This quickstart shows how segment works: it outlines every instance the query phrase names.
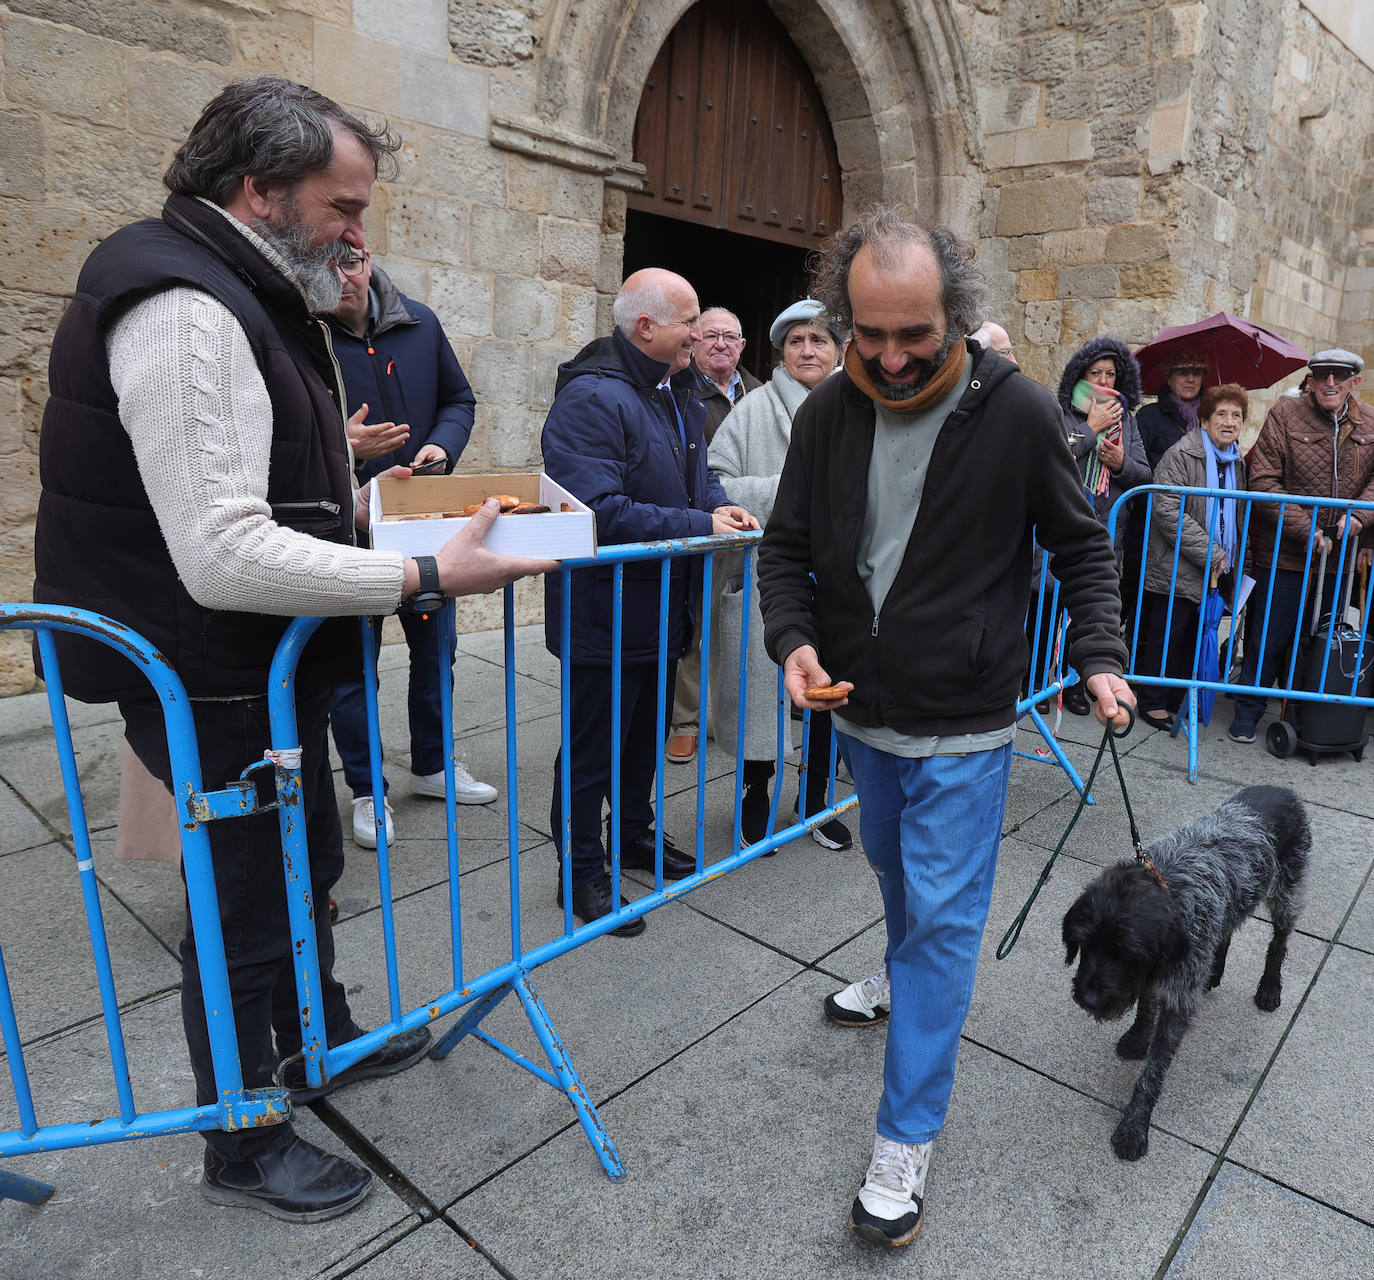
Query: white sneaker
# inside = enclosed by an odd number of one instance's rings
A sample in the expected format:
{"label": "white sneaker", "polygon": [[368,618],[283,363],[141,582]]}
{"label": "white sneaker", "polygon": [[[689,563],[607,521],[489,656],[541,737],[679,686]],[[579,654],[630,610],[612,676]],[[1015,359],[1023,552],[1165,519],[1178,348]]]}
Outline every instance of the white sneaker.
{"label": "white sneaker", "polygon": [[923,1197],[932,1143],[901,1144],[876,1135],[872,1159],[859,1193],[853,1204],[848,1224],[858,1235],[872,1243],[893,1246],[905,1245],[915,1238],[924,1226]]}
{"label": "white sneaker", "polygon": [[[373,796],[369,795],[353,799],[352,835],[355,843],[364,848],[377,848],[376,819]],[[394,831],[393,812],[389,800],[384,800],[385,826],[386,841],[389,847],[394,843]]]}
{"label": "white sneaker", "polygon": [[[455,801],[460,804],[487,804],[497,799],[497,789],[486,783],[475,780],[462,762],[454,762]],[[443,770],[430,775],[411,775],[413,793],[420,796],[442,799],[446,796]]]}
{"label": "white sneaker", "polygon": [[828,1018],[842,1026],[872,1026],[888,1018],[891,1006],[890,983],[886,971],[882,971],[826,997],[823,1007]]}

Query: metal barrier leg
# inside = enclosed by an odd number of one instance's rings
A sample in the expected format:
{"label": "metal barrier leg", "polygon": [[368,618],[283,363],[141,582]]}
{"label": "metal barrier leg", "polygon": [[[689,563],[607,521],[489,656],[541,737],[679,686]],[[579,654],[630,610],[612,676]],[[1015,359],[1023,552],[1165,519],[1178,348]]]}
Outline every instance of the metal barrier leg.
{"label": "metal barrier leg", "polygon": [[497,988],[479,1001],[446,1033],[435,1042],[429,1051],[429,1057],[439,1060],[447,1056],[462,1038],[475,1031],[479,1024],[485,1017],[512,989],[507,985]]}
{"label": "metal barrier leg", "polygon": [[1085,791],[1086,785],[1065,753],[1061,745],[1033,704],[1023,713],[1029,715],[1056,761],[1064,771],[1076,793],[1088,804],[1095,804],[1093,796]]}
{"label": "metal barrier leg", "polygon": [[0,1169],[0,1200],[9,1198],[36,1206],[44,1203],[55,1193],[55,1187],[37,1180]]}
{"label": "metal barrier leg", "polygon": [[623,1176],[625,1169],[617,1150],[601,1122],[598,1113],[586,1094],[547,1012],[529,984],[527,976],[522,975],[513,985],[563,1091],[572,1102],[582,1126],[608,1176],[615,1181]]}
{"label": "metal barrier leg", "polygon": [[[624,1175],[624,1164],[586,1093],[547,1011],[530,985],[527,972],[522,970],[518,977],[496,988],[480,999],[430,1050],[430,1056],[437,1059],[445,1057],[464,1036],[472,1035],[549,1085],[563,1092],[572,1103],[582,1126],[608,1176],[615,1180]],[[479,1023],[512,991],[517,995],[552,1070],[547,1070],[481,1029]]]}

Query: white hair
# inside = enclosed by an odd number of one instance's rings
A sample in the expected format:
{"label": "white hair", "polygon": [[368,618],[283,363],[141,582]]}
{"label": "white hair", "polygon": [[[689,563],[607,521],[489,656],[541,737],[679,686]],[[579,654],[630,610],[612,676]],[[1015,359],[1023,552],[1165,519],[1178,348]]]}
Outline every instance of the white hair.
{"label": "white hair", "polygon": [[992,337],[987,322],[984,322],[984,324],[970,335],[970,338],[985,349],[990,348]]}
{"label": "white hair", "polygon": [[646,281],[632,288],[623,285],[613,302],[612,315],[615,326],[628,338],[634,334],[638,318],[644,314],[657,324],[666,324],[672,317],[672,309],[661,286],[651,281]]}

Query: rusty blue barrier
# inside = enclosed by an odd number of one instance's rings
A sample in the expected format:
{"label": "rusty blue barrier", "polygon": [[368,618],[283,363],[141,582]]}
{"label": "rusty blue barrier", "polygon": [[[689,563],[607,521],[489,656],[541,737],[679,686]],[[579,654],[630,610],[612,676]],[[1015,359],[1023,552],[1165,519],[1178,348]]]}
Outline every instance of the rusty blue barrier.
{"label": "rusty blue barrier", "polygon": [[[1141,569],[1136,595],[1127,679],[1133,684],[1180,688],[1186,696],[1170,732],[1186,737],[1189,780],[1195,782],[1198,774],[1199,696],[1205,690],[1217,696],[1242,695],[1358,707],[1374,707],[1374,698],[1358,691],[1374,651],[1374,641],[1368,635],[1373,574],[1358,605],[1362,617],[1353,672],[1338,674],[1351,680],[1349,689],[1328,688],[1331,641],[1350,601],[1330,605],[1324,623],[1307,615],[1306,597],[1320,579],[1345,584],[1357,553],[1356,539],[1342,538],[1336,545],[1336,565],[1328,574],[1326,554],[1318,554],[1319,514],[1328,513],[1332,525],[1342,516],[1374,511],[1374,503],[1325,497],[1151,484],[1122,493],[1110,510],[1108,527],[1113,533],[1130,503],[1144,504],[1144,540],[1139,549]],[[1272,634],[1268,615],[1261,620],[1258,642],[1261,653],[1277,642],[1288,646],[1289,656],[1278,685],[1267,687],[1231,679],[1234,665],[1230,643],[1240,630],[1242,575],[1253,566],[1256,553],[1269,561],[1260,571],[1266,601],[1272,599],[1285,516],[1290,509],[1312,511],[1301,577],[1301,602],[1291,634]],[[1235,499],[1239,526],[1235,561],[1243,573],[1234,573],[1230,596],[1223,601],[1232,619],[1227,655],[1215,676],[1201,671],[1208,580],[1205,575],[1199,604],[1177,596],[1182,532],[1189,497]],[[1155,498],[1162,493],[1178,498],[1178,511],[1171,529],[1162,530],[1172,542],[1164,642],[1157,669],[1143,669],[1141,623],[1150,528],[1157,520]],[[1168,674],[1171,623],[1178,608],[1199,614],[1190,666],[1187,674]],[[1300,644],[1305,626],[1325,647],[1315,688],[1304,688],[1297,678]],[[1259,548],[1251,544],[1251,516],[1260,505],[1276,509],[1274,541]],[[1210,564],[1216,544],[1219,503],[1210,502],[1205,560]]]}
{"label": "rusty blue barrier", "polygon": [[[36,636],[72,831],[73,870],[79,879],[119,1114],[40,1123],[26,1066],[22,1031],[17,1018],[0,938],[0,1026],[19,1118],[19,1128],[0,1134],[0,1158],[168,1134],[215,1129],[231,1130],[285,1120],[289,1112],[286,1091],[276,1088],[247,1090],[243,1088],[206,823],[254,813],[257,800],[252,782],[246,778],[219,791],[203,792],[194,723],[184,687],[161,655],[141,637],[119,623],[84,610],[30,605],[0,604],[0,630],[31,630]],[[218,1102],[150,1113],[137,1111],[131,1084],[115,976],[109,954],[85,810],[53,634],[56,630],[77,634],[117,649],[143,672],[159,699],[166,724],[188,904],[197,942]],[[0,1169],[0,1195],[40,1204],[53,1193],[52,1186]]]}
{"label": "rusty blue barrier", "polygon": [[[204,823],[252,812],[253,788],[247,781],[218,793],[202,793],[194,726],[183,688],[158,654],[123,626],[79,611],[5,606],[4,626],[37,629],[61,759],[121,1107],[120,1118],[38,1126],[0,952],[0,1017],[22,1123],[18,1133],[0,1135],[0,1156],[163,1133],[281,1121],[289,1114],[284,1090],[242,1090]],[[579,927],[572,917],[569,858],[562,859],[564,902],[561,934],[532,947],[522,938],[517,767],[520,758],[514,684],[514,589],[505,589],[503,627],[510,958],[474,976],[464,973],[463,904],[453,771],[452,690],[448,678],[439,680],[442,716],[448,732],[445,800],[451,971],[444,989],[407,1008],[402,1000],[385,814],[373,620],[363,619],[364,683],[377,828],[376,854],[388,1011],[384,1022],[345,1044],[327,1045],[320,1010],[320,971],[314,929],[295,695],[296,664],[320,619],[298,619],[289,626],[275,656],[267,687],[272,749],[266,762],[245,762],[245,777],[255,768],[273,768],[302,1031],[302,1056],[308,1086],[319,1087],[403,1031],[455,1014],[457,1019],[432,1049],[442,1059],[467,1035],[479,1039],[567,1097],[608,1175],[619,1178],[624,1166],[530,978],[535,969],[734,870],[852,809],[854,797],[835,800],[835,735],[827,760],[812,761],[810,712],[802,716],[799,799],[810,769],[826,771],[826,808],[779,825],[782,774],[792,752],[791,707],[776,673],[776,778],[764,839],[741,849],[741,807],[753,561],[758,533],[606,548],[596,559],[564,564],[561,671],[564,832],[569,830],[570,575],[593,566],[614,566],[613,687],[620,683],[623,573],[627,563],[659,561],[657,736],[663,741],[671,691],[666,689],[670,561],[683,556],[703,557],[702,669],[710,671],[716,555],[743,554],[744,604],[740,644],[730,846],[719,858],[707,858],[705,751],[698,755],[694,873],[672,884],[663,882],[661,819],[657,824],[654,887],[629,906]],[[225,1010],[209,1026],[221,1102],[216,1105],[140,1116],[134,1111],[65,706],[50,634],[56,628],[94,635],[127,652],[148,674],[166,713],[175,794],[184,817],[181,835],[192,918],[200,945],[207,1008]],[[1041,591],[1036,610],[1047,610],[1046,647],[1019,711],[1031,715],[1075,785],[1082,786],[1033,705],[1075,678],[1063,666],[1057,585]],[[485,1017],[511,993],[517,997],[548,1063],[536,1063],[482,1028]],[[32,1180],[3,1176],[0,1193],[38,1200],[51,1190]],[[619,807],[612,804],[611,901],[620,901]],[[446,670],[455,618],[450,602],[438,631],[435,658]],[[619,697],[612,698],[612,778],[620,779]],[[664,814],[664,772],[660,762],[655,781],[656,812]],[[701,723],[709,723],[710,680],[702,680]]]}

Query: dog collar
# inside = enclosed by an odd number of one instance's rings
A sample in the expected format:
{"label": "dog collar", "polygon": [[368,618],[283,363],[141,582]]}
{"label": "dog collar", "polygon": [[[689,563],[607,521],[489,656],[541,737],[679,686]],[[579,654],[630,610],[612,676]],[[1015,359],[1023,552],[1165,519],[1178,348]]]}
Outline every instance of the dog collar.
{"label": "dog collar", "polygon": [[1166,893],[1172,896],[1172,891],[1154,863],[1141,850],[1138,854],[1138,862],[1152,873]]}

